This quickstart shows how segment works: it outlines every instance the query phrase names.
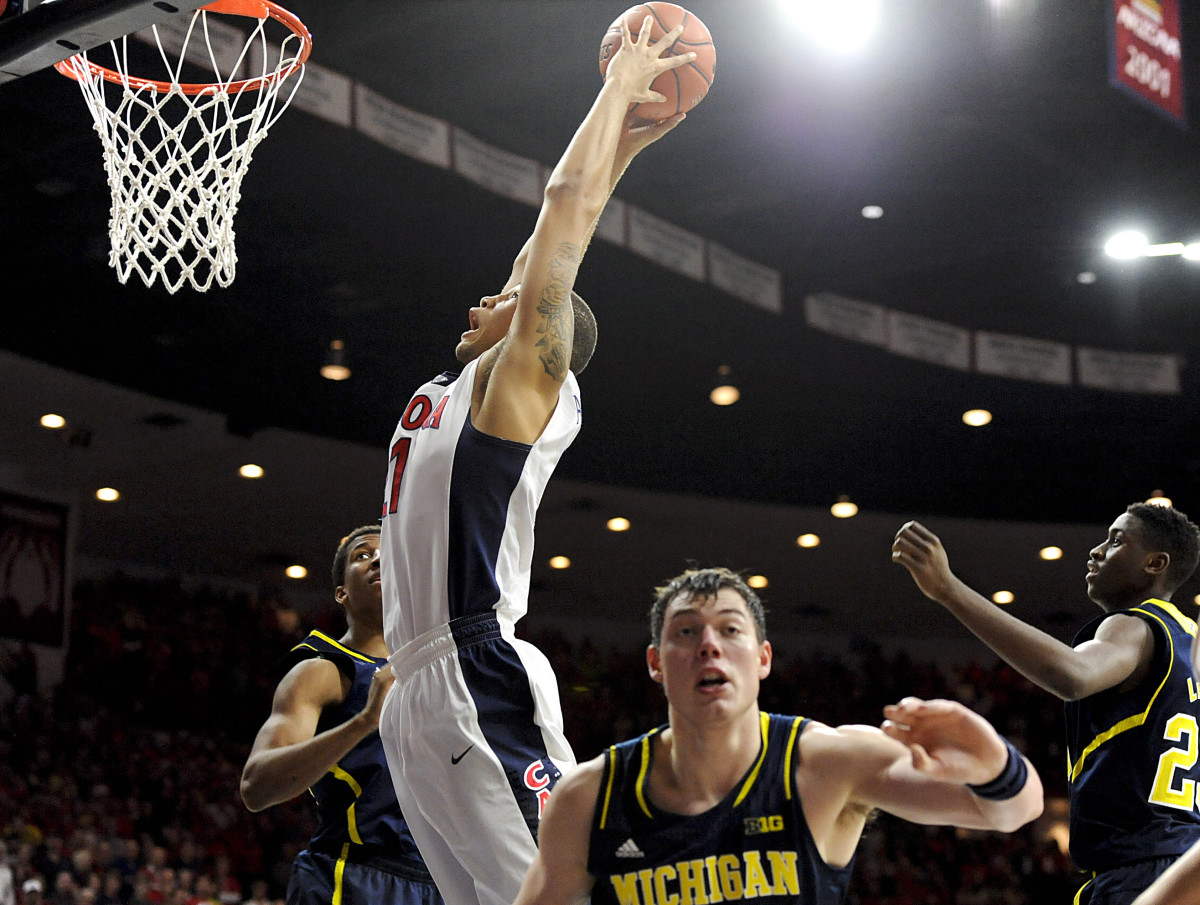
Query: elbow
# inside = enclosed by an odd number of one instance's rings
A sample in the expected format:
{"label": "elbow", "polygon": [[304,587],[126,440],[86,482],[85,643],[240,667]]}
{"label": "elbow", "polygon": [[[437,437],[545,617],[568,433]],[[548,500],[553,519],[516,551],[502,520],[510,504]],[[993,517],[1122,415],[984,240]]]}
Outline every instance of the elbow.
{"label": "elbow", "polygon": [[254,813],[260,812],[269,806],[270,802],[266,801],[262,791],[254,780],[253,772],[248,766],[242,775],[239,785],[239,793],[245,807],[250,811]]}
{"label": "elbow", "polygon": [[594,184],[594,180],[588,180],[583,172],[553,173],[544,191],[544,201],[546,206],[570,206],[581,212],[583,220],[590,224],[602,212],[608,197],[607,185],[601,186]]}
{"label": "elbow", "polygon": [[1039,776],[1031,764],[1026,760],[1029,771],[1027,782],[1018,795],[1013,799],[1012,806],[996,816],[995,828],[1002,832],[1013,832],[1039,818],[1044,812],[1044,790]]}

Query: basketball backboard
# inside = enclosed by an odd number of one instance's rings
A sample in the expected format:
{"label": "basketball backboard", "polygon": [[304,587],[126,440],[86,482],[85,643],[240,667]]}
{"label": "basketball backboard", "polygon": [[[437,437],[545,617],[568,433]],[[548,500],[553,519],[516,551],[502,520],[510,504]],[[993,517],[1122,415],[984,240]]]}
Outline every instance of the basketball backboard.
{"label": "basketball backboard", "polygon": [[[17,79],[50,66],[76,54],[164,21],[180,13],[193,12],[210,0],[71,0],[15,0],[0,20],[0,84]],[[5,10],[5,3],[0,0],[0,10]]]}

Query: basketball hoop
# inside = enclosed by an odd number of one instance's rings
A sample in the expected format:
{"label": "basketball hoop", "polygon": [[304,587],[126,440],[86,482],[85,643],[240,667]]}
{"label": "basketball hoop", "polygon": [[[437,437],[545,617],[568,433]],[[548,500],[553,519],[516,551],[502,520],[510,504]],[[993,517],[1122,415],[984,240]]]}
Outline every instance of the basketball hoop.
{"label": "basketball hoop", "polygon": [[[158,278],[171,294],[186,282],[199,291],[206,291],[214,280],[224,288],[233,282],[237,260],[233,224],[243,179],[255,148],[296,95],[311,48],[311,37],[300,19],[270,0],[218,0],[195,11],[186,26],[171,34],[167,26],[153,26],[150,35],[165,68],[165,80],[130,76],[129,36],[109,43],[115,61],[109,69],[81,53],[55,64],[59,72],[79,82],[103,145],[106,172],[112,195],[109,262],[123,285],[135,270],[148,287]],[[208,20],[214,12],[257,20],[247,36],[235,29],[232,50],[229,25]],[[184,63],[211,71],[212,81],[183,82]],[[263,30],[271,19],[286,27],[286,37],[276,48]],[[245,69],[254,69],[247,78],[236,78]],[[295,74],[286,95],[280,89]],[[168,55],[168,46],[179,55],[173,62]]]}

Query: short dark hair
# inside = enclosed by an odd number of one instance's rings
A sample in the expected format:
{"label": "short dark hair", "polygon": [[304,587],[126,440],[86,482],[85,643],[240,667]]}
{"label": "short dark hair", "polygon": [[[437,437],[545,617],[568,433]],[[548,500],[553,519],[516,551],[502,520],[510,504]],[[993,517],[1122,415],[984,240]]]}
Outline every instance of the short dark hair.
{"label": "short dark hair", "polygon": [[1173,592],[1191,576],[1200,561],[1200,527],[1190,521],[1184,513],[1172,507],[1137,502],[1129,505],[1126,511],[1140,522],[1143,529],[1143,542],[1153,550],[1166,552],[1170,557],[1170,563],[1166,574],[1168,589]]}
{"label": "short dark hair", "polygon": [[333,562],[332,571],[333,586],[334,590],[344,584],[346,567],[350,548],[356,540],[367,535],[379,535],[382,527],[378,524],[362,525],[354,530],[340,540]]}
{"label": "short dark hair", "polygon": [[758,642],[766,641],[766,610],[760,598],[739,574],[725,567],[689,569],[655,590],[655,599],[649,612],[651,644],[656,646],[660,643],[666,609],[673,600],[680,596],[707,598],[715,597],[722,588],[732,588],[742,596],[755,623]]}
{"label": "short dark hair", "polygon": [[576,376],[580,375],[589,363],[597,343],[597,324],[593,313],[588,305],[573,289],[571,293],[574,320],[570,369]]}

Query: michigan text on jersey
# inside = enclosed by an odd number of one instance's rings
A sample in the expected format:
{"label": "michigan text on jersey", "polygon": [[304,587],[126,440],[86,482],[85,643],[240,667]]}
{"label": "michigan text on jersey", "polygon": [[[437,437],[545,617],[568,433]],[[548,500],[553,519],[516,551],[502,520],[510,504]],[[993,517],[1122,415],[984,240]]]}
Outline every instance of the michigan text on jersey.
{"label": "michigan text on jersey", "polygon": [[800,895],[797,868],[797,853],[793,851],[744,851],[740,857],[733,854],[682,861],[623,874],[610,875],[609,879],[621,905],[712,905],[716,903],[774,895]]}

